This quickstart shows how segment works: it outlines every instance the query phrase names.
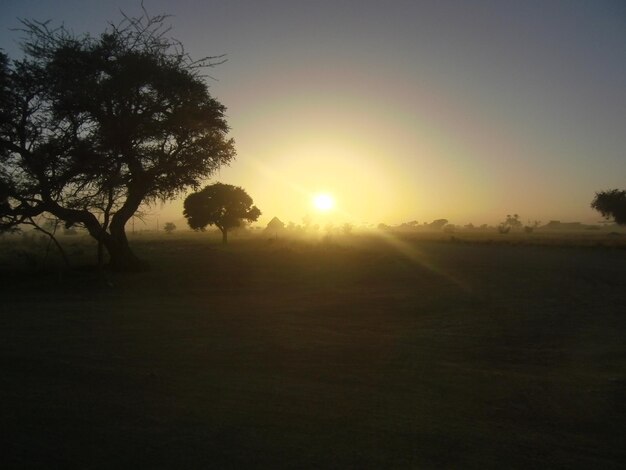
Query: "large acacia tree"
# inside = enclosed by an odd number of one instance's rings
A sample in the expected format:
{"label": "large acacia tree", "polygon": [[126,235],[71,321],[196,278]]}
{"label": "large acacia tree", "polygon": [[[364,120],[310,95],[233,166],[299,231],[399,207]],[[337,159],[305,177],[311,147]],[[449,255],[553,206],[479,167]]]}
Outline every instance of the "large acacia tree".
{"label": "large acacia tree", "polygon": [[110,26],[99,37],[77,36],[62,28],[51,29],[46,23],[24,21],[24,58],[12,61],[0,53],[0,229],[5,229],[47,212],[68,225],[82,225],[107,250],[113,269],[132,269],[142,264],[130,249],[124,226],[142,205],[172,198],[191,188],[195,189],[220,166],[228,163],[235,157],[234,142],[229,139],[224,107],[210,95],[203,73],[206,68],[221,62],[220,56],[193,61],[178,42],[168,37],[163,16],[153,17],[145,14],[138,18],[125,17],[120,24]]}

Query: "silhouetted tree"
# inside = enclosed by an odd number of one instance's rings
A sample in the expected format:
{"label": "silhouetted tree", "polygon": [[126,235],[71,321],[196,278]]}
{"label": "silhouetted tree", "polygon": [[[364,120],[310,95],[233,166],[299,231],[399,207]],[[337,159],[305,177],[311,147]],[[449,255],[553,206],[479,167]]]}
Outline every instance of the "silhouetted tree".
{"label": "silhouetted tree", "polygon": [[504,223],[502,223],[497,226],[497,227],[498,232],[501,234],[507,234],[510,232],[511,228],[511,226]]}
{"label": "silhouetted tree", "polygon": [[528,224],[524,226],[524,230],[525,232],[530,234],[531,233],[539,226],[541,222],[537,220],[533,221],[535,222],[528,221]]}
{"label": "silhouetted tree", "polygon": [[510,214],[506,216],[505,221],[499,224],[497,228],[499,233],[504,234],[510,233],[511,229],[516,229],[521,228],[523,224],[519,219],[519,214],[510,215]]}
{"label": "silhouetted tree", "polygon": [[519,219],[519,215],[518,214],[515,214],[511,215],[507,215],[506,217],[505,224],[510,226],[512,228],[520,228],[522,227],[522,223]]}
{"label": "silhouetted tree", "polygon": [[166,233],[169,234],[170,234],[177,229],[175,224],[171,222],[166,222],[163,228]]}
{"label": "silhouetted tree", "polygon": [[435,220],[431,223],[428,226],[433,229],[441,229],[446,225],[448,224],[448,220],[446,219],[439,219]]}
{"label": "silhouetted tree", "polygon": [[261,214],[260,210],[254,205],[251,197],[240,187],[220,183],[216,183],[206,187],[200,191],[189,195],[184,202],[184,214],[190,227],[195,230],[204,230],[207,225],[215,225],[221,231],[223,244],[228,242],[228,230],[240,226],[242,220],[256,221]]}
{"label": "silhouetted tree", "polygon": [[117,25],[111,25],[98,37],[75,35],[62,27],[51,30],[45,22],[23,21],[25,58],[10,62],[5,54],[0,57],[0,228],[10,228],[46,212],[63,221],[66,226],[83,225],[109,254],[111,265],[117,269],[132,269],[143,265],[130,249],[124,226],[141,205],[172,198],[190,188],[194,188],[235,156],[233,140],[227,138],[228,127],[224,115],[225,108],[209,94],[202,70],[221,62],[220,58],[191,59],[178,42],[167,37],[163,16],[150,17],[145,11],[140,18],[125,18]]}
{"label": "silhouetted tree", "polygon": [[602,216],[608,219],[613,218],[616,223],[620,225],[626,225],[626,190],[613,189],[599,192],[596,192],[594,199],[591,203],[591,207],[602,214]]}

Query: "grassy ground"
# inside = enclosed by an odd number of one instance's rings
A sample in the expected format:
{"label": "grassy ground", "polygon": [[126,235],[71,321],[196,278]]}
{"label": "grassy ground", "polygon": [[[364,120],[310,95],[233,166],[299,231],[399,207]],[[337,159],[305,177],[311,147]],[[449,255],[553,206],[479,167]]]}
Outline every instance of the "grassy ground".
{"label": "grassy ground", "polygon": [[[623,447],[626,419],[626,250],[590,243],[550,246],[540,243],[493,243],[444,238],[353,237],[312,243],[261,239],[239,240],[226,247],[198,235],[134,239],[137,252],[155,266],[151,271],[137,274],[109,274],[109,285],[102,285],[93,269],[81,268],[60,275],[56,270],[19,270],[6,259],[0,274],[0,406],[3,468],[114,468],[122,466],[152,468],[621,468],[626,455]],[[92,255],[78,243],[70,250]]]}

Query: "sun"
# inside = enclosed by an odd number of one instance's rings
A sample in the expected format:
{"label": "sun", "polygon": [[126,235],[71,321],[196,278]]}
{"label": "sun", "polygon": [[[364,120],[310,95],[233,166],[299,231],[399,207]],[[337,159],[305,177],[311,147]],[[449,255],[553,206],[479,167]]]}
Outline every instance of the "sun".
{"label": "sun", "polygon": [[313,196],[312,202],[314,206],[318,211],[323,212],[327,212],[333,209],[335,205],[335,201],[333,197],[326,193],[320,193]]}

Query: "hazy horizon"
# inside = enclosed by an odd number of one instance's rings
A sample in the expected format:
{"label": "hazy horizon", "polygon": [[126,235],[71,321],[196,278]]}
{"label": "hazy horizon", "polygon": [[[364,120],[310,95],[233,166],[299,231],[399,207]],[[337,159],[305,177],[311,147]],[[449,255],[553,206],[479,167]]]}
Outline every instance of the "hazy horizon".
{"label": "hazy horizon", "polygon": [[[564,1],[389,2],[357,1],[336,2],[242,1],[211,3],[184,1],[176,3],[146,0],[145,5],[151,14],[171,13],[172,35],[182,42],[192,57],[227,54],[228,62],[208,71],[211,92],[225,107],[238,154],[236,161],[211,179],[244,187],[263,213],[257,224],[263,225],[275,216],[298,224],[306,214],[319,218],[319,223],[390,224],[446,218],[457,224],[495,224],[514,212],[523,220],[599,222],[602,218],[589,207],[595,191],[624,186],[626,135],[626,4],[616,1],[592,2]],[[118,22],[120,8],[130,15],[140,14],[139,2],[54,1],[24,2],[9,0],[0,5],[0,45],[13,59],[18,56],[19,18],[45,20],[64,24],[75,32],[101,33],[109,21]],[[151,210],[163,222],[183,219],[181,201]],[[324,192],[334,196],[336,209],[322,215],[311,206],[311,197]]]}

